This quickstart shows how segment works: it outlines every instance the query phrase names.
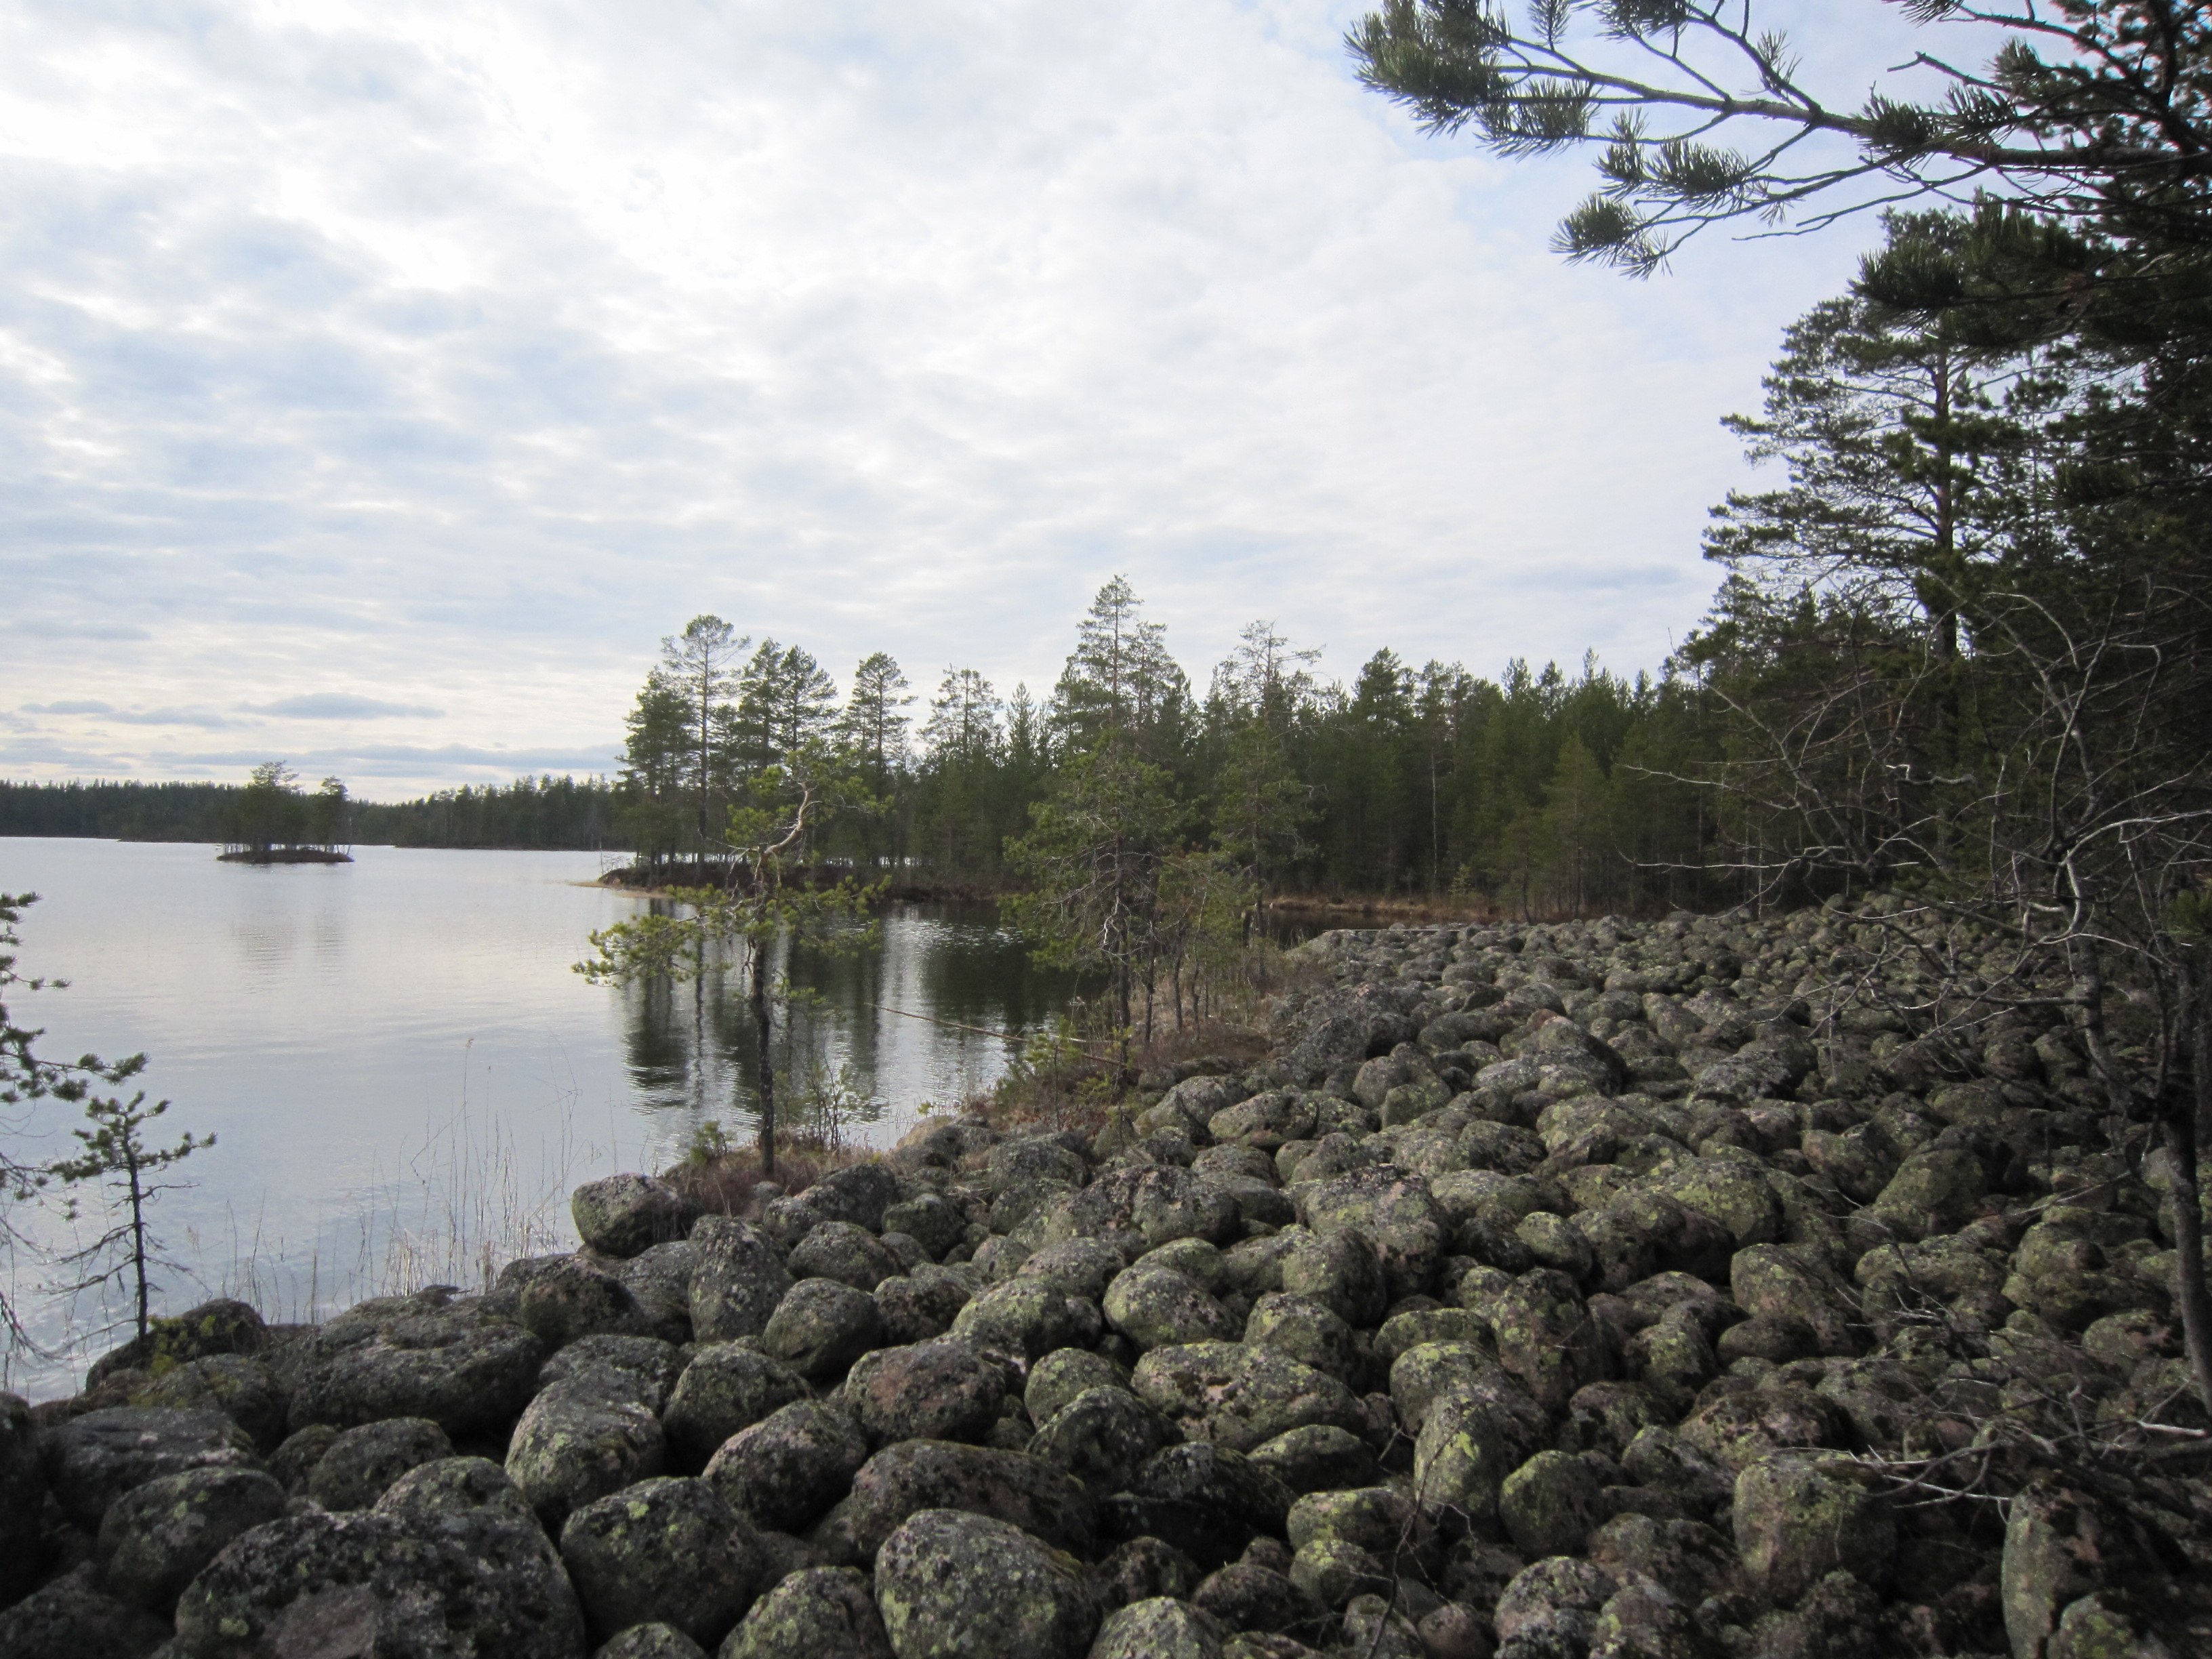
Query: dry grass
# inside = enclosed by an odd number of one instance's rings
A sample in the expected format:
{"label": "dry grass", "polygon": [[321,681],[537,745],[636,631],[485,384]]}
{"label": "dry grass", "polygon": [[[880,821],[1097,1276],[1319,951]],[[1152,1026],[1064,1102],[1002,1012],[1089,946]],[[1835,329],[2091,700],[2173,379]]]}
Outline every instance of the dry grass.
{"label": "dry grass", "polygon": [[662,1178],[708,1212],[757,1219],[760,1207],[754,1197],[755,1187],[771,1179],[794,1197],[832,1170],[872,1159],[878,1154],[869,1148],[848,1146],[834,1146],[825,1141],[806,1137],[779,1136],[775,1176],[766,1174],[760,1148],[756,1144],[732,1148],[711,1157],[690,1158],[663,1172]]}

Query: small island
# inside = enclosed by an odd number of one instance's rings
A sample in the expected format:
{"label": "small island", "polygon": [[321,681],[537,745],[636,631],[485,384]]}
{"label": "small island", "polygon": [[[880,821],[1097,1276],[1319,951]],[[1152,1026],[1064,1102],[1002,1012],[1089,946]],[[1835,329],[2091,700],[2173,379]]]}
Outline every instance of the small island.
{"label": "small island", "polygon": [[248,785],[240,793],[218,861],[258,865],[340,864],[355,861],[344,848],[349,804],[344,783],[336,777],[325,778],[313,796],[307,795],[286,763],[277,760],[254,767]]}

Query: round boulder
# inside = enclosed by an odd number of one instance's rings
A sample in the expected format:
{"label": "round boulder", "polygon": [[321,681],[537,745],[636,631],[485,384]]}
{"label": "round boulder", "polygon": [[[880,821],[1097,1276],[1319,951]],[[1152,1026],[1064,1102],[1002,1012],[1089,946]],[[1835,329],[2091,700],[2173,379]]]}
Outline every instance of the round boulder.
{"label": "round boulder", "polygon": [[1894,1514],[1846,1459],[1778,1456],[1761,1460],[1741,1470],[1735,1481],[1733,1528],[1744,1567],[1753,1583],[1778,1603],[1794,1603],[1830,1571],[1843,1571],[1876,1589],[1886,1582],[1898,1543]]}
{"label": "round boulder", "polygon": [[817,1278],[799,1280],[783,1297],[759,1337],[761,1349],[814,1382],[830,1381],[842,1376],[857,1358],[880,1342],[881,1320],[875,1303],[866,1292],[836,1280]]}
{"label": "round boulder", "polygon": [[868,1443],[848,1413],[834,1405],[815,1400],[792,1402],[729,1439],[708,1462],[703,1479],[730,1506],[763,1528],[795,1534],[844,1496],[855,1473],[868,1458]]}
{"label": "round boulder", "polygon": [[262,1472],[240,1468],[200,1468],[161,1478],[134,1488],[112,1504],[100,1522],[95,1553],[107,1590],[136,1606],[162,1615],[172,1612],[186,1585],[238,1535],[283,1516],[287,1501],[282,1486]]}
{"label": "round boulder", "polygon": [[1005,1391],[1005,1374],[964,1342],[949,1336],[908,1346],[878,1349],[855,1363],[843,1384],[842,1395],[862,1431],[873,1444],[915,1438],[982,1442],[1000,1419]]}
{"label": "round boulder", "polygon": [[865,1576],[850,1568],[810,1568],[789,1575],[760,1599],[724,1645],[719,1659],[894,1659],[894,1654]]}
{"label": "round boulder", "polygon": [[625,1259],[635,1256],[653,1245],[684,1239],[700,1214],[697,1206],[667,1183],[649,1176],[625,1173],[585,1183],[572,1193],[571,1209],[580,1238],[587,1247],[605,1255]]}
{"label": "round boulder", "polygon": [[151,1480],[193,1469],[259,1468],[251,1437],[229,1418],[218,1413],[143,1407],[116,1407],[92,1412],[44,1428],[37,1442],[46,1484],[70,1520],[88,1529],[96,1528],[107,1508],[125,1493]]}
{"label": "round boulder", "polygon": [[560,1552],[595,1639],[604,1639],[632,1625],[655,1621],[669,1624],[705,1647],[719,1643],[750,1605],[764,1562],[758,1541],[713,1489],[699,1479],[663,1478],[644,1481],[575,1510],[561,1530]]}
{"label": "round boulder", "polygon": [[341,1432],[313,1468],[307,1479],[307,1495],[322,1508],[332,1511],[368,1509],[398,1480],[413,1468],[453,1455],[453,1447],[443,1430],[428,1419],[405,1418],[365,1425]]}
{"label": "round boulder", "polygon": [[699,1469],[729,1437],[789,1402],[808,1397],[807,1382],[783,1362],[733,1341],[701,1345],[680,1375],[662,1413],[665,1430],[674,1466],[684,1470]]}
{"label": "round boulder", "polygon": [[1088,1647],[1098,1621],[1079,1563],[1005,1522],[956,1510],[925,1510],[909,1517],[885,1542],[876,1563],[875,1589],[878,1609],[897,1659],[1079,1659]]}

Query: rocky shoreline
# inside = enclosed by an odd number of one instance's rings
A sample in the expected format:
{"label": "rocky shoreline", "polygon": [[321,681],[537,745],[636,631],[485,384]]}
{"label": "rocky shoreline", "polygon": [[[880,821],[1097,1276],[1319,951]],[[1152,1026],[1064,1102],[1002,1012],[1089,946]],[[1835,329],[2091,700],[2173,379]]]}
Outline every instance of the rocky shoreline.
{"label": "rocky shoreline", "polygon": [[1090,1133],[927,1123],[890,1153],[734,1216],[700,1215],[670,1183],[619,1175],[574,1194],[580,1251],[511,1264],[486,1296],[439,1288],[361,1305],[318,1328],[269,1328],[239,1304],[209,1304],[100,1361],[77,1398],[0,1410],[0,1652],[13,1659],[541,1656],[1027,1659],[2158,1659],[2212,1651],[2207,1436],[2172,1320],[2173,1211],[2140,1132],[2110,1124],[2057,1005],[1984,1020],[1970,1045],[1923,1036],[1925,953],[1884,949],[1885,925],[1830,910],[1788,917],[1338,931],[1304,946],[1327,981],[1281,1003],[1267,1060],[1179,1067]]}

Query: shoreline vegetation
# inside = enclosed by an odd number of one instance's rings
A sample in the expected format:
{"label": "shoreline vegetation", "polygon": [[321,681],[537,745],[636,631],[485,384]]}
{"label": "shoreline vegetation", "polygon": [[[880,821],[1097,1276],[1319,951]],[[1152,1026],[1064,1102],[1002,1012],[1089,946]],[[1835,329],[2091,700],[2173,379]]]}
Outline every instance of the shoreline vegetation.
{"label": "shoreline vegetation", "polygon": [[273,848],[226,850],[218,854],[218,861],[259,865],[321,864],[348,864],[355,861],[350,854],[339,849],[319,848]]}

